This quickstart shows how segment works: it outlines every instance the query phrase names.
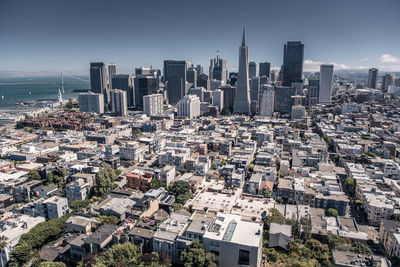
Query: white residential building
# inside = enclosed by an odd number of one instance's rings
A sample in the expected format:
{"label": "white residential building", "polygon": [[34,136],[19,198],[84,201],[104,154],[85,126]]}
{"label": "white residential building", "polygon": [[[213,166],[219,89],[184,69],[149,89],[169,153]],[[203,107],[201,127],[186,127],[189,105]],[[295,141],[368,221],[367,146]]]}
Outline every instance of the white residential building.
{"label": "white residential building", "polygon": [[147,152],[149,147],[138,142],[126,142],[128,143],[124,143],[124,145],[120,147],[119,154],[120,152],[120,158],[124,160],[131,160],[139,162],[143,161],[146,150]]}
{"label": "white residential building", "polygon": [[127,99],[127,95],[126,91],[115,89],[113,90],[111,90],[111,111],[120,115],[121,116],[125,116],[129,113],[128,112],[127,106],[128,108]]}
{"label": "white residential building", "polygon": [[178,113],[178,117],[190,118],[194,118],[200,115],[200,101],[198,97],[194,95],[187,95],[177,103]]}
{"label": "white residential building", "polygon": [[274,87],[269,84],[265,84],[260,86],[260,93],[259,100],[260,98],[259,108],[259,112],[261,116],[271,117],[273,115],[274,107]]}
{"label": "white residential building", "polygon": [[368,217],[368,221],[372,224],[379,224],[382,219],[389,219],[393,213],[394,211],[394,203],[390,200],[384,195],[379,195],[375,193],[364,193],[363,196],[363,203],[367,213]]}
{"label": "white residential building", "polygon": [[151,94],[153,95],[149,95],[143,96],[143,111],[148,117],[155,116],[159,115],[163,113],[163,96],[160,94]]}

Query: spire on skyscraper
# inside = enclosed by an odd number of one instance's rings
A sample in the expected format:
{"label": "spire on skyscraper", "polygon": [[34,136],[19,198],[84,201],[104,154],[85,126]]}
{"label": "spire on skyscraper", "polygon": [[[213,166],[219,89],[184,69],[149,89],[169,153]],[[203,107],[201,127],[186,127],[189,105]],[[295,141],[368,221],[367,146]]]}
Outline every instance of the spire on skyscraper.
{"label": "spire on skyscraper", "polygon": [[250,104],[250,92],[249,79],[248,52],[248,48],[246,44],[246,39],[245,28],[243,28],[242,44],[239,48],[239,63],[237,83],[237,88],[235,96],[234,106],[233,113],[238,114],[242,114],[251,115]]}
{"label": "spire on skyscraper", "polygon": [[245,27],[243,27],[242,43],[242,46],[246,46],[246,34]]}

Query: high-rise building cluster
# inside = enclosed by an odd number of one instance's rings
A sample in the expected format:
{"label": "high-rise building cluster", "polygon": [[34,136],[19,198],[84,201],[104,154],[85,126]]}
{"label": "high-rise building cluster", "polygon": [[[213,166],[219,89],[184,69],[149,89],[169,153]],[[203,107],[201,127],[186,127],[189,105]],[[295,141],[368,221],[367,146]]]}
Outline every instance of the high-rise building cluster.
{"label": "high-rise building cluster", "polygon": [[[311,73],[303,72],[305,45],[299,41],[290,41],[283,45],[283,60],[280,68],[271,67],[271,63],[265,61],[257,63],[249,60],[249,48],[247,43],[245,29],[243,29],[241,45],[239,47],[237,71],[228,71],[227,60],[221,56],[220,51],[210,61],[208,74],[203,72],[203,66],[186,60],[164,60],[162,70],[144,67],[136,68],[134,73],[128,74],[118,73],[116,64],[112,63],[108,64],[108,77],[106,71],[106,65],[102,62],[91,62],[90,67],[90,74],[91,88],[90,92],[81,94],[80,111],[99,113],[108,112],[118,115],[126,116],[129,112],[143,111],[147,116],[157,116],[172,110],[175,116],[188,116],[187,112],[183,112],[183,104],[194,103],[196,114],[217,116],[230,114],[272,117],[289,117],[302,119],[306,115],[301,107],[310,108],[320,104],[331,104],[338,89],[333,64],[321,64],[319,72]],[[371,68],[368,72],[368,78],[365,84],[358,84],[359,88],[378,89],[383,93],[393,93],[399,91],[400,81],[393,73],[378,73],[378,68]],[[199,104],[186,96],[194,95],[198,97]],[[87,98],[97,103],[88,103]],[[294,106],[297,112],[291,112]],[[362,90],[359,95],[365,94]],[[102,98],[96,95],[101,94]]]}

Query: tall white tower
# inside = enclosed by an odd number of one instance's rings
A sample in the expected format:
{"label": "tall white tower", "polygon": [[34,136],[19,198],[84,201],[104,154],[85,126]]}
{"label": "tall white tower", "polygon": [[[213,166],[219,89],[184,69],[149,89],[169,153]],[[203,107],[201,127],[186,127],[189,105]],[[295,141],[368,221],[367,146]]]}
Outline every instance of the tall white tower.
{"label": "tall white tower", "polygon": [[246,35],[244,27],[243,29],[242,44],[239,49],[239,68],[237,84],[237,89],[235,97],[233,113],[238,114],[242,114],[251,115],[250,104],[250,91],[249,80],[248,57],[248,48],[246,44]]}
{"label": "tall white tower", "polygon": [[60,89],[58,91],[58,101],[61,105],[63,101],[62,97],[62,93]]}

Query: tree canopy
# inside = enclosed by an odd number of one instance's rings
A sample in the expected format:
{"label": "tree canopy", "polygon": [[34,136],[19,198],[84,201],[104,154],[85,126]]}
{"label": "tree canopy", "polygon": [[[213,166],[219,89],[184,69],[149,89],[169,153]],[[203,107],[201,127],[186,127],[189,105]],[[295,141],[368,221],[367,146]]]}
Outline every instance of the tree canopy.
{"label": "tree canopy", "polygon": [[41,180],[42,178],[38,171],[36,170],[32,170],[30,171],[29,171],[27,175],[29,181],[30,180]]}
{"label": "tree canopy", "polygon": [[327,241],[328,241],[328,245],[330,249],[334,249],[341,245],[343,245],[347,242],[344,239],[337,235],[333,234],[328,234]]}
{"label": "tree canopy", "polygon": [[157,189],[164,186],[163,185],[163,184],[161,180],[156,178],[154,179],[152,179],[151,186],[152,189]]}
{"label": "tree canopy", "polygon": [[351,246],[351,251],[352,251],[359,254],[366,254],[371,255],[372,253],[369,247],[362,243],[358,242],[353,242]]}
{"label": "tree canopy", "polygon": [[50,241],[58,237],[63,234],[66,228],[66,222],[70,215],[71,214],[67,214],[62,217],[55,219],[40,223],[31,229],[29,232],[22,235],[13,251],[12,250],[10,262],[14,263],[18,266],[21,266],[32,258],[35,249],[39,249],[45,244]]}
{"label": "tree canopy", "polygon": [[123,265],[130,266],[137,266],[140,262],[140,256],[137,249],[135,245],[127,241],[126,243],[114,245],[110,248],[101,256],[97,258],[96,263],[92,266],[97,267],[110,266],[120,266],[118,265],[125,266]]}
{"label": "tree canopy", "polygon": [[102,224],[111,224],[116,225],[120,223],[120,219],[119,218],[115,216],[110,216],[102,215],[97,217],[96,216],[96,220]]}
{"label": "tree canopy", "polygon": [[89,206],[91,202],[89,201],[91,200],[77,200],[73,201],[70,205],[70,208],[75,211],[79,211],[83,210]]}
{"label": "tree canopy", "polygon": [[331,217],[338,217],[338,213],[336,209],[332,208],[329,208],[326,213],[326,216]]}
{"label": "tree canopy", "polygon": [[48,262],[41,262],[39,266],[40,267],[66,267],[66,265],[64,263],[60,262],[52,262],[46,261]]}
{"label": "tree canopy", "polygon": [[187,203],[185,202],[190,199],[192,192],[191,187],[189,183],[185,181],[179,180],[180,181],[176,181],[169,185],[167,188],[168,193],[169,193],[175,196],[177,204],[178,203],[183,204]]}
{"label": "tree canopy", "polygon": [[93,187],[92,188],[92,195],[100,197],[103,197],[116,187],[116,185],[114,182],[117,177],[115,170],[108,165],[103,166],[105,167],[100,168],[99,172],[96,174],[95,179],[95,183]]}
{"label": "tree canopy", "polygon": [[193,241],[191,245],[184,250],[181,255],[181,260],[184,264],[185,267],[216,267],[215,259],[215,255],[211,253],[206,253],[203,248],[203,246],[197,239]]}

